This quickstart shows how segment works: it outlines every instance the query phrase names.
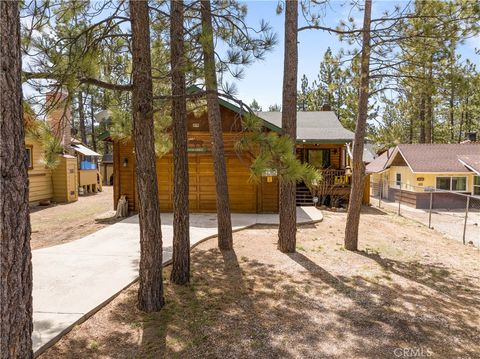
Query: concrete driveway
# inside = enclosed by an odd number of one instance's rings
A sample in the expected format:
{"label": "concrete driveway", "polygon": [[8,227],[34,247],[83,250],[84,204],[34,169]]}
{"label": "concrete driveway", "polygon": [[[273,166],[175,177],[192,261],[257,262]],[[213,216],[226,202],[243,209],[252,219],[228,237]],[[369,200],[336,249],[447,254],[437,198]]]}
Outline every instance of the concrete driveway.
{"label": "concrete driveway", "polygon": [[[89,317],[123,289],[136,280],[138,276],[139,250],[139,233],[138,216],[134,216],[78,240],[64,244],[33,251],[33,317],[34,321],[33,344],[34,353],[38,355],[55,342],[76,324]],[[216,214],[190,214],[190,239],[192,245],[217,234]],[[233,230],[239,230],[257,224],[278,224],[278,214],[232,214]],[[168,263],[172,257],[173,218],[172,214],[162,214],[163,252],[164,263]],[[323,217],[320,211],[312,207],[297,207],[297,223],[309,223],[321,221]]]}

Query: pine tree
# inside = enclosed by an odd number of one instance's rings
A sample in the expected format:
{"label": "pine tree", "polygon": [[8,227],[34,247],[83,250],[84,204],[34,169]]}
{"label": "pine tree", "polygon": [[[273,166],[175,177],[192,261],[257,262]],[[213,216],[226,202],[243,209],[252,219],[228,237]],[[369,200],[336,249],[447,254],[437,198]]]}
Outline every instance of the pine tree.
{"label": "pine tree", "polygon": [[190,250],[189,227],[189,187],[187,129],[187,117],[185,76],[184,49],[184,32],[183,28],[184,12],[183,0],[171,0],[171,33],[170,37],[172,90],[172,131],[173,153],[173,213],[174,218],[173,229],[173,247],[171,281],[178,284],[184,284],[189,282],[190,272]]}
{"label": "pine tree", "polygon": [[0,96],[0,150],[1,154],[0,209],[1,216],[0,263],[0,358],[33,358],[32,343],[32,270],[30,240],[31,233],[29,211],[27,160],[25,149],[25,137],[22,101],[20,29],[19,1],[0,1],[0,56],[1,66],[0,87],[2,92]]}
{"label": "pine tree", "polygon": [[133,127],[133,139],[135,152],[136,192],[138,194],[140,231],[140,260],[138,305],[139,309],[147,312],[158,311],[164,306],[162,267],[162,238],[156,166],[153,112],[153,101],[150,46],[148,1],[130,0],[130,8],[132,39],[132,78],[133,82],[132,103]]}
{"label": "pine tree", "polygon": [[214,164],[214,168],[216,188],[216,199],[218,230],[218,247],[225,250],[231,250],[233,247],[233,241],[228,188],[226,167],[220,110],[217,93],[218,89],[215,61],[211,7],[210,0],[201,0],[201,6],[202,28],[202,41],[205,81],[207,96],[207,106],[209,129],[212,140],[212,153]]}
{"label": "pine tree", "polygon": [[370,73],[371,34],[370,33],[372,0],[365,0],[361,62],[360,82],[358,108],[358,117],[356,123],[355,134],[353,146],[352,173],[352,181],[345,232],[345,238],[344,242],[346,250],[358,251],[358,233],[365,177],[365,166],[363,160],[363,155],[368,109]]}
{"label": "pine tree", "polygon": [[261,112],[262,110],[262,108],[255,99],[253,99],[251,104],[249,106],[252,111],[257,112]]}
{"label": "pine tree", "polygon": [[[298,3],[296,0],[286,1],[285,8],[285,38],[284,61],[283,87],[282,106],[282,134],[296,144],[297,110],[297,100],[296,96],[297,92],[298,54],[297,40],[298,32]],[[287,253],[291,253],[295,252],[296,244],[296,183],[285,183],[281,182],[279,186],[279,216],[278,247],[281,252]]]}

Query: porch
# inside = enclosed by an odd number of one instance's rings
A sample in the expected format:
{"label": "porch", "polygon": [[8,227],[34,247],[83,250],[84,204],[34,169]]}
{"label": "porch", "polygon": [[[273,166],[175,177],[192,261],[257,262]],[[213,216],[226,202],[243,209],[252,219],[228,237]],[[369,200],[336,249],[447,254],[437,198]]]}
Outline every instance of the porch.
{"label": "porch", "polygon": [[308,163],[317,168],[321,175],[321,179],[317,185],[309,189],[303,182],[298,184],[296,190],[296,203],[300,206],[311,206],[315,205],[314,198],[318,200],[317,205],[327,205],[337,207],[347,202],[350,191],[350,177],[349,170],[346,169],[349,163],[345,144],[297,144],[296,154],[298,159],[303,163]]}

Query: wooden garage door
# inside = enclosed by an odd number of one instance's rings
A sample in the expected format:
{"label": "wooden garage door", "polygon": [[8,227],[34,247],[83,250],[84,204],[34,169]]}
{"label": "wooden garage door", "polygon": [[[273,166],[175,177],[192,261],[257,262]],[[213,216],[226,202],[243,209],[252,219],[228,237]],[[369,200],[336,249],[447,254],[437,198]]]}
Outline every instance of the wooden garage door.
{"label": "wooden garage door", "polygon": [[[190,189],[189,193],[190,209],[193,212],[215,212],[216,208],[216,195],[213,162],[210,154],[189,154],[189,173]],[[231,208],[233,212],[257,212],[257,196],[256,185],[248,182],[250,174],[247,163],[243,162],[235,156],[226,156],[229,191]],[[157,165],[159,192],[161,209],[164,211],[172,211],[173,183],[173,175],[172,158],[168,156],[158,160]]]}

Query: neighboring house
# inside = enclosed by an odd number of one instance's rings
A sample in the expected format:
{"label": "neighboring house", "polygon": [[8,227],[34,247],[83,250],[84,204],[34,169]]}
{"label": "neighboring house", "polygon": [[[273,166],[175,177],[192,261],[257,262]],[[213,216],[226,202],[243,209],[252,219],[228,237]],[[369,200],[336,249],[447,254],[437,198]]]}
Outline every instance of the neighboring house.
{"label": "neighboring house", "polygon": [[[298,124],[296,149],[298,158],[304,162],[308,162],[321,170],[330,169],[324,179],[332,183],[327,196],[333,198],[343,198],[348,201],[350,189],[350,179],[347,167],[348,157],[345,144],[353,140],[353,133],[343,128],[334,113],[330,111],[320,112],[298,112],[297,119]],[[248,154],[236,152],[234,145],[242,136],[242,124],[241,117],[246,113],[238,107],[220,98],[220,105],[231,210],[235,212],[266,213],[278,212],[279,189],[277,176],[267,174],[257,183],[250,181],[250,169],[251,159]],[[194,212],[214,212],[216,208],[216,191],[207,114],[206,111],[200,114],[189,113],[188,118],[188,150],[189,154],[190,210]],[[138,205],[135,184],[135,162],[132,143],[123,141],[113,141],[113,154],[114,204],[116,205],[121,195],[126,195],[131,210],[137,210]],[[168,154],[156,159],[157,174],[161,211],[171,211],[173,198],[173,172],[172,155]],[[261,112],[256,115],[262,120],[265,131],[281,132],[281,112]],[[298,184],[297,189],[297,204],[313,204],[313,196],[303,184]],[[108,136],[104,136],[108,141],[112,141]]]}
{"label": "neighboring house", "polygon": [[72,202],[78,200],[77,181],[76,177],[77,167],[75,157],[68,155],[59,155],[59,164],[53,169],[46,168],[43,158],[44,151],[40,141],[27,134],[25,142],[28,160],[29,198],[30,205],[34,205],[51,201],[59,203]]}
{"label": "neighboring house", "polygon": [[84,157],[89,156],[98,157],[99,155],[71,137],[71,116],[69,108],[64,108],[61,104],[66,95],[61,93],[48,93],[46,101],[52,101],[56,98],[60,100],[58,106],[49,112],[48,117],[50,135],[56,137],[63,153],[58,153],[58,165],[52,169],[47,167],[44,159],[45,150],[39,136],[34,135],[38,122],[33,113],[25,113],[26,136],[25,141],[29,167],[28,171],[29,183],[29,202],[33,205],[51,201],[59,203],[77,201],[79,187],[96,191],[100,176],[97,169],[92,165],[86,167],[84,162],[93,157]]}
{"label": "neighboring house", "polygon": [[99,171],[98,160],[101,156],[100,154],[92,150],[78,140],[76,139],[72,139],[71,144],[71,149],[77,160],[78,172],[78,185],[84,193],[93,192],[97,192],[102,190],[102,177]]}
{"label": "neighboring house", "polygon": [[398,201],[401,189],[402,201],[418,208],[429,208],[429,191],[442,192],[435,195],[434,208],[462,208],[465,204],[465,199],[456,193],[480,195],[480,143],[464,143],[462,144],[402,144],[390,149],[382,154],[367,166],[367,171],[370,175],[371,189],[371,195]]}

